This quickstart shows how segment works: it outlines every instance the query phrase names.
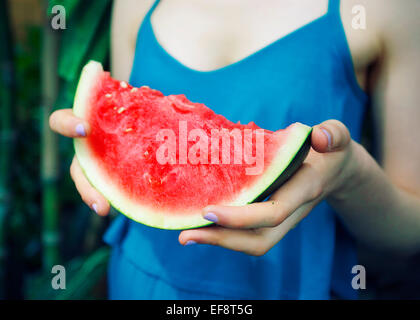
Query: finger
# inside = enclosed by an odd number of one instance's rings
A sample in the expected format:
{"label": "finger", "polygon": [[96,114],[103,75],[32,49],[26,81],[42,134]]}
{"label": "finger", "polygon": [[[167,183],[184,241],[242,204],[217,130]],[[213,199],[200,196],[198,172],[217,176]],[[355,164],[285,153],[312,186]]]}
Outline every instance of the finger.
{"label": "finger", "polygon": [[273,228],[262,228],[245,230],[241,229],[229,229],[217,226],[198,229],[185,230],[180,233],[179,238],[179,242],[184,245],[203,244],[207,244],[214,245],[256,256],[264,255],[267,252],[276,244],[292,229],[301,221],[304,219],[317,203],[316,201],[312,201],[302,206],[291,215],[281,224]]}
{"label": "finger", "polygon": [[318,152],[322,152],[338,151],[344,149],[349,143],[351,139],[350,134],[346,126],[341,122],[337,120],[328,120],[318,125],[313,127],[312,135],[311,137],[312,143],[312,147]]}
{"label": "finger", "polygon": [[263,229],[253,229],[249,230],[229,229],[216,226],[212,227],[209,227],[198,229],[185,230],[180,233],[179,238],[179,242],[184,245],[199,244],[207,244],[219,246],[232,250],[243,252],[251,255],[260,256],[266,253],[270,248],[264,236],[266,231]]}
{"label": "finger", "polygon": [[229,228],[242,229],[246,229],[277,226],[283,220],[283,216],[287,215],[287,212],[291,211],[295,208],[291,207],[291,202],[283,203],[276,200],[271,200],[263,203],[255,203],[242,206],[209,206],[204,209],[204,218],[217,224]]}
{"label": "finger", "polygon": [[89,124],[84,120],[77,117],[73,115],[72,109],[62,109],[56,111],[52,113],[49,119],[49,124],[51,129],[56,132],[62,135],[69,137],[84,137],[89,134],[90,130]]}
{"label": "finger", "polygon": [[75,184],[76,188],[81,196],[82,200],[99,215],[103,216],[107,215],[110,209],[110,206],[107,200],[94,188],[91,185],[85,176],[82,170],[76,157],[74,157],[71,165],[70,170],[71,176]]}
{"label": "finger", "polygon": [[285,236],[289,231],[297,226],[311,211],[315,207],[318,202],[314,200],[305,204],[300,207],[285,219],[282,223],[275,227],[270,229],[273,231],[271,237],[272,239],[276,239],[277,242]]}
{"label": "finger", "polygon": [[275,227],[271,228],[265,228],[261,230],[264,230],[265,244],[268,248],[272,247],[280,241],[287,233],[298,225],[311,211],[315,207],[318,202],[314,200],[305,204],[300,207],[285,219],[282,223]]}
{"label": "finger", "polygon": [[273,227],[278,225],[284,221],[288,216],[304,204],[318,198],[322,195],[322,184],[318,173],[311,164],[305,162],[292,178],[287,182],[272,196],[270,200],[262,203],[256,203],[243,206],[219,206],[211,205],[204,208],[203,217],[208,220],[225,227],[243,229],[267,227]]}

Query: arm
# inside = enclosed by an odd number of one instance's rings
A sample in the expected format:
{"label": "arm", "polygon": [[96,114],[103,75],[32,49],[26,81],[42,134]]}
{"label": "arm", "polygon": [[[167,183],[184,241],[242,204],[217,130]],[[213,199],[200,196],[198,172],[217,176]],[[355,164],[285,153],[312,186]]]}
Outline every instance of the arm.
{"label": "arm", "polygon": [[[357,145],[357,160],[350,165],[358,168],[348,169],[354,172],[354,176],[346,180],[340,190],[337,190],[328,197],[329,203],[335,208],[350,231],[358,240],[372,247],[382,250],[390,250],[396,253],[409,255],[420,251],[420,197],[416,193],[407,190],[393,181],[366,151],[361,146]],[[406,185],[415,179],[410,179],[405,182]]]}
{"label": "arm", "polygon": [[[264,254],[284,236],[292,227],[306,216],[316,204],[325,198],[334,207],[350,231],[359,241],[381,250],[390,250],[397,253],[408,255],[420,251],[420,132],[415,129],[420,119],[420,93],[418,89],[420,69],[420,39],[418,31],[420,26],[417,16],[420,3],[413,1],[402,4],[395,1],[385,8],[380,5],[376,7],[388,12],[381,12],[382,20],[378,29],[381,46],[381,54],[375,76],[375,84],[372,99],[378,136],[380,141],[381,167],[362,146],[350,140],[346,128],[340,123],[328,121],[315,127],[312,137],[312,149],[304,165],[295,176],[274,194],[271,202],[240,207],[207,207],[203,213],[204,217],[217,221],[218,227],[184,231],[180,234],[180,242],[184,244],[188,241],[218,245],[256,255]],[[327,148],[327,137],[322,129],[326,130],[332,141],[333,149]]]}
{"label": "arm", "polygon": [[153,0],[116,0],[114,4],[112,12],[111,37],[111,64],[112,76],[117,79],[128,81],[132,67],[135,51],[138,30],[147,12],[154,2]]}
{"label": "arm", "polygon": [[375,70],[376,78],[372,99],[377,130],[380,160],[383,170],[379,166],[364,150],[360,150],[359,169],[357,173],[356,183],[349,181],[347,187],[329,198],[330,202],[337,210],[349,228],[358,239],[373,246],[408,253],[418,251],[420,246],[420,133],[417,129],[420,118],[420,92],[418,88],[420,81],[420,23],[417,13],[420,9],[420,2],[411,1],[404,6],[395,4],[385,9],[390,11],[384,14],[387,18],[380,25],[383,51],[378,70]]}

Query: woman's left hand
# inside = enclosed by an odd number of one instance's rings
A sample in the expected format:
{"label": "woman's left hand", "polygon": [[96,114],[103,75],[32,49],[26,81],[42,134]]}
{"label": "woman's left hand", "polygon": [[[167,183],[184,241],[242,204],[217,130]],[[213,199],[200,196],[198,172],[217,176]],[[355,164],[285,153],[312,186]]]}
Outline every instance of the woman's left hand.
{"label": "woman's left hand", "polygon": [[197,243],[215,245],[257,256],[263,255],[278,242],[316,206],[319,202],[327,197],[339,192],[352,178],[356,167],[355,142],[351,140],[349,132],[344,124],[336,120],[328,120],[314,127],[311,138],[312,147],[306,159],[300,168],[277,192],[273,194],[269,201],[241,206],[218,206],[210,205],[203,210],[203,216],[216,224],[212,226],[198,229],[185,230],[180,233],[179,240],[181,244],[186,245]]}

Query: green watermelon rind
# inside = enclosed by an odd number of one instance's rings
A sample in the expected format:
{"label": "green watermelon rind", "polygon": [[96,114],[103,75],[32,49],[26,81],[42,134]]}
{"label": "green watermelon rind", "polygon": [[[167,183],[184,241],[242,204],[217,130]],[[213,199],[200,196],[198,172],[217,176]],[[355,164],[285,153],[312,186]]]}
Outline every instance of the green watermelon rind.
{"label": "green watermelon rind", "polygon": [[[95,158],[91,153],[84,138],[75,138],[74,145],[77,158],[84,174],[93,187],[97,189],[109,202],[114,208],[132,220],[154,228],[169,230],[183,230],[208,226],[214,223],[203,218],[201,212],[187,213],[162,212],[138,203],[130,199],[111,183],[111,179],[101,167],[100,163],[95,163]],[[277,154],[259,179],[250,187],[239,194],[233,202],[224,204],[238,206],[261,201],[265,199],[282,185],[302,164],[310,149],[312,128],[296,122],[290,129],[286,143],[280,147]],[[83,69],[76,92],[73,108],[74,115],[85,119],[85,113],[89,108],[89,98],[97,79],[103,72],[102,64],[91,60]]]}
{"label": "green watermelon rind", "polygon": [[284,171],[277,177],[273,183],[256,198],[249,203],[260,202],[264,200],[273,193],[281,187],[299,168],[307,156],[309,152],[311,145],[311,137],[312,129],[311,127],[304,141]]}

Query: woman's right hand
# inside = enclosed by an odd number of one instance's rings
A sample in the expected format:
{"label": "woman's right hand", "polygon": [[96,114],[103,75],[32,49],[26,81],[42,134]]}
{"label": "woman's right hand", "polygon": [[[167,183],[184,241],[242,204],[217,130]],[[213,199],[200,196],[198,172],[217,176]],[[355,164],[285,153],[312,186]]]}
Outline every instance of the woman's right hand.
{"label": "woman's right hand", "polygon": [[[74,157],[70,168],[71,177],[83,201],[99,215],[103,216],[107,215],[110,209],[110,206],[108,202],[90,183],[85,176],[76,157]],[[72,109],[61,109],[52,113],[49,119],[49,123],[52,130],[67,137],[74,138],[82,138],[87,136],[90,132],[90,125],[85,121],[73,115]]]}

